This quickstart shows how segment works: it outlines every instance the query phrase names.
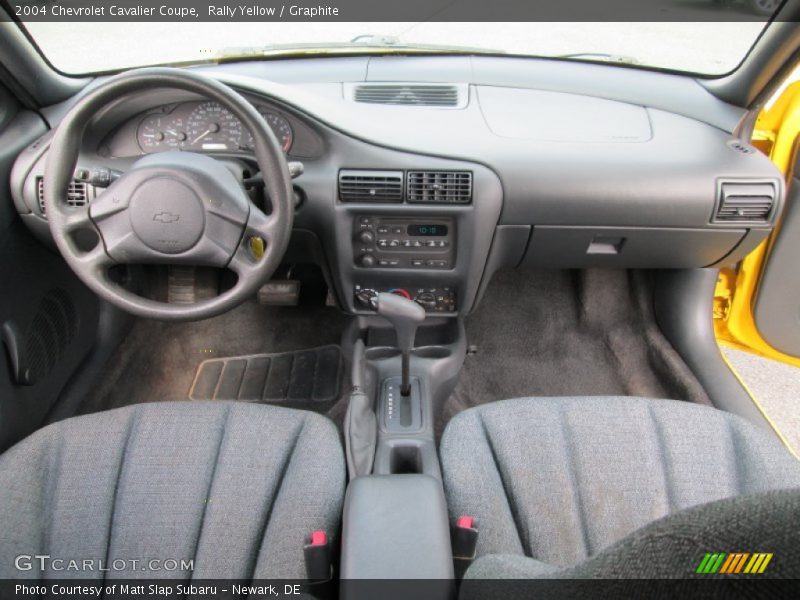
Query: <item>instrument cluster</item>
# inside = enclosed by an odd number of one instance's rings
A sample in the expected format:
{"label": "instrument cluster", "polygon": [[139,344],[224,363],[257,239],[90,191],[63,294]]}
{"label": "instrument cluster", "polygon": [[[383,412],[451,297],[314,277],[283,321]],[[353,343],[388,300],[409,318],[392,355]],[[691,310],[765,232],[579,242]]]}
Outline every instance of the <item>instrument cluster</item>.
{"label": "instrument cluster", "polygon": [[[144,116],[138,125],[136,135],[138,145],[145,154],[177,149],[198,152],[251,152],[253,148],[253,138],[251,133],[235,115],[225,107],[214,101],[199,101],[165,106]],[[272,129],[284,151],[288,153],[292,146],[294,135],[290,122],[282,115],[270,108],[260,105],[254,106]]]}

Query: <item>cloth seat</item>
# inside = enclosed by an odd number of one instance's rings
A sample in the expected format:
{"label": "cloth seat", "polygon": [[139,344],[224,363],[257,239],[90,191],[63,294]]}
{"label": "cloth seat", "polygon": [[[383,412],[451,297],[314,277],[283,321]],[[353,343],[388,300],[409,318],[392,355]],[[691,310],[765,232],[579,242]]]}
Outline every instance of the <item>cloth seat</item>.
{"label": "cloth seat", "polygon": [[664,517],[705,503],[800,486],[800,464],[774,435],[732,414],[686,402],[623,397],[517,399],[488,404],[462,412],[449,422],[440,446],[444,485],[451,516],[472,515],[479,526],[478,557],[466,577],[505,576],[515,576],[548,577],[567,567],[575,574],[594,572],[576,566],[651,523]]}
{"label": "cloth seat", "polygon": [[[0,578],[37,578],[41,577],[118,578],[306,578],[303,547],[313,530],[325,530],[330,538],[338,534],[345,481],[345,465],[340,439],[333,423],[317,414],[271,406],[216,401],[141,404],[66,420],[44,428],[0,455]],[[30,570],[18,570],[14,560],[18,555],[43,555],[65,561],[42,568],[35,560]],[[111,570],[66,570],[69,561],[102,560]],[[161,570],[151,570],[147,561],[154,559]]]}

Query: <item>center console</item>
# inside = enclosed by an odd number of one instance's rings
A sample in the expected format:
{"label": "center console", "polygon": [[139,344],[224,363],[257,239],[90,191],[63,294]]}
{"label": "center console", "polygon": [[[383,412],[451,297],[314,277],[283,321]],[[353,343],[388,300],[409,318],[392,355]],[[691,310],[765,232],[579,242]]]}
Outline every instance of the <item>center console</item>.
{"label": "center console", "polygon": [[[445,504],[435,436],[437,418],[455,386],[468,348],[462,318],[471,310],[488,267],[502,208],[502,186],[496,175],[486,167],[474,163],[392,153],[390,163],[376,160],[383,151],[373,148],[370,170],[353,161],[358,170],[339,168],[336,202],[329,206],[333,217],[315,230],[324,232],[325,255],[336,258],[330,273],[341,305],[352,317],[341,345],[352,358],[353,386],[344,426],[350,482],[344,510],[344,540],[342,550],[342,578],[346,581],[424,576],[445,583],[431,591],[430,597],[446,599],[452,596],[453,559],[450,547],[450,522]],[[342,588],[343,597],[360,597],[357,587]]]}
{"label": "center console", "polygon": [[[420,320],[421,309],[406,298],[389,301],[383,294],[375,306],[381,316],[359,316],[352,321],[343,341],[343,347],[354,347],[353,368],[354,389],[345,423],[346,444],[351,481],[347,489],[344,512],[340,597],[355,600],[374,598],[377,592],[368,582],[375,580],[414,580],[416,587],[408,595],[424,594],[426,598],[448,600],[454,596],[454,567],[450,533],[451,525],[443,490],[434,433],[436,414],[453,389],[466,353],[466,340],[462,319],[431,316]],[[362,402],[360,422],[350,415],[356,401]],[[363,460],[367,446],[374,461]],[[354,460],[354,452],[360,452],[362,460]]]}

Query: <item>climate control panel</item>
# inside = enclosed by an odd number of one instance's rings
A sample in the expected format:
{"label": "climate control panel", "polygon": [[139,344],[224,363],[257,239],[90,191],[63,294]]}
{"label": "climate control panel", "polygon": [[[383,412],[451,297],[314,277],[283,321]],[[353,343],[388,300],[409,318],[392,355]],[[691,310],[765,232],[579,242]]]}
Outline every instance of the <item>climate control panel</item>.
{"label": "climate control panel", "polygon": [[405,297],[418,303],[428,312],[435,313],[451,313],[456,311],[456,297],[454,291],[448,287],[429,288],[421,287],[413,287],[375,288],[356,285],[354,289],[355,306],[363,310],[375,310],[375,300],[379,292],[389,292]]}
{"label": "climate control panel", "polygon": [[355,216],[353,223],[353,255],[356,266],[363,268],[402,269],[450,269],[454,268],[456,234],[453,220],[448,218],[403,218],[369,215]]}

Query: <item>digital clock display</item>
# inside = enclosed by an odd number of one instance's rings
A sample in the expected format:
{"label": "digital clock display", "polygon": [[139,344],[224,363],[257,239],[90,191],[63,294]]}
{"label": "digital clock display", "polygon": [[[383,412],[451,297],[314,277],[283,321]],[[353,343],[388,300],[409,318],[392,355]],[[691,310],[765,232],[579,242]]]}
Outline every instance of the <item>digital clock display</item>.
{"label": "digital clock display", "polygon": [[412,224],[407,226],[407,234],[410,236],[433,236],[438,237],[443,236],[447,236],[448,232],[448,228],[446,225],[438,224]]}

